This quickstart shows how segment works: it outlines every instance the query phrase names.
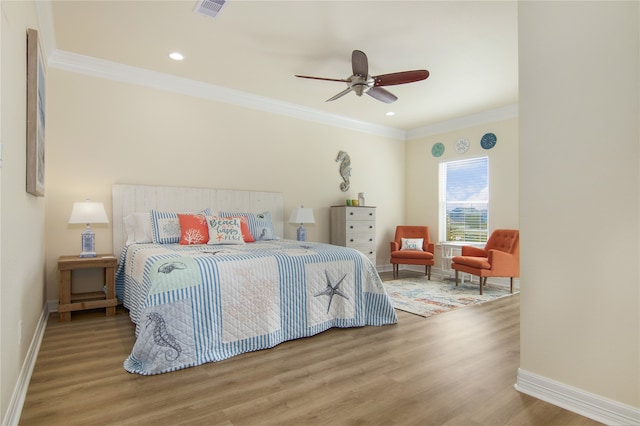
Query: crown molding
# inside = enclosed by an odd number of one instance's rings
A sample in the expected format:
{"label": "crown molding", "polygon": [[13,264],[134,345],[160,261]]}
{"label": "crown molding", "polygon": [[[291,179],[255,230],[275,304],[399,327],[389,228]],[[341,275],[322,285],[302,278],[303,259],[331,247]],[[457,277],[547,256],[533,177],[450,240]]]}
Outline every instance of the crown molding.
{"label": "crown molding", "polygon": [[118,63],[60,50],[56,50],[49,56],[48,67],[81,74],[178,93],[234,105],[316,122],[328,125],[405,141],[406,137],[406,131],[402,130],[359,121],[286,102],[280,101],[214,85]]}
{"label": "crown molding", "polygon": [[507,106],[457,118],[441,122],[431,125],[407,131],[406,140],[411,140],[429,136],[435,135],[479,125],[518,117],[518,104],[513,104]]}

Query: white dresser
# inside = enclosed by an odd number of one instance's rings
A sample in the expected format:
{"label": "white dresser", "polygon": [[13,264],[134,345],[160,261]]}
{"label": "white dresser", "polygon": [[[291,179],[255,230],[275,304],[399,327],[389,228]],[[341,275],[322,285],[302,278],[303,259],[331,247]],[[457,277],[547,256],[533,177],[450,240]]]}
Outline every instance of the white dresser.
{"label": "white dresser", "polygon": [[363,207],[339,206],[331,206],[331,244],[353,248],[363,253],[376,265],[376,247],[375,230],[376,208],[367,206]]}

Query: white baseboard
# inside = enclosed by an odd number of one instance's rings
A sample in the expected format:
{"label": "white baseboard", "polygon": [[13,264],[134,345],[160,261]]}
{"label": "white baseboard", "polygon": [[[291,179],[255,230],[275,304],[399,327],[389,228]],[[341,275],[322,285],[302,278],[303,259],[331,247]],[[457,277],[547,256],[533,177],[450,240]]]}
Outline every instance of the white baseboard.
{"label": "white baseboard", "polygon": [[640,425],[640,408],[629,406],[547,378],[518,368],[517,381],[514,387],[518,391],[602,423],[609,425],[631,425],[636,426]]}
{"label": "white baseboard", "polygon": [[18,425],[31,377],[37,358],[41,344],[46,328],[48,317],[48,309],[46,303],[44,306],[24,361],[15,387],[5,417],[2,422],[2,425]]}

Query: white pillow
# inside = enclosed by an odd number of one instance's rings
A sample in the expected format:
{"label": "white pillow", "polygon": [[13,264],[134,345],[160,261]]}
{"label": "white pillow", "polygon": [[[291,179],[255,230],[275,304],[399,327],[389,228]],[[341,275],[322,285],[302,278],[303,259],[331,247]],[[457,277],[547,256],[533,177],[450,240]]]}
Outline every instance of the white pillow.
{"label": "white pillow", "polygon": [[149,213],[137,212],[129,215],[123,218],[123,221],[127,238],[126,244],[127,246],[134,243],[152,243],[151,221]]}
{"label": "white pillow", "polygon": [[401,250],[412,250],[423,251],[423,240],[422,238],[412,239],[401,238]]}
{"label": "white pillow", "polygon": [[134,227],[135,219],[132,213],[129,215],[123,218],[123,222],[127,239],[125,243],[126,246],[135,243]]}

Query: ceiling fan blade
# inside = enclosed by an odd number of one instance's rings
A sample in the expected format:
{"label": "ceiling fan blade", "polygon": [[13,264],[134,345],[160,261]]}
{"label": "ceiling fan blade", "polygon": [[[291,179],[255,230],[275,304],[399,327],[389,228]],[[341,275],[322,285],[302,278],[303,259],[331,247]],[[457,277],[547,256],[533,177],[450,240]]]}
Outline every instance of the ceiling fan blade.
{"label": "ceiling fan blade", "polygon": [[374,79],[374,86],[386,86],[410,83],[423,80],[429,77],[429,73],[427,70],[415,70],[411,71],[408,71],[386,74],[373,77]]}
{"label": "ceiling fan blade", "polygon": [[366,92],[366,93],[372,97],[376,99],[385,103],[391,103],[395,102],[398,98],[387,90],[380,87],[373,87]]}
{"label": "ceiling fan blade", "polygon": [[352,54],[352,65],[353,75],[358,75],[362,76],[366,78],[368,75],[368,62],[367,57],[365,53],[359,50],[354,50]]}
{"label": "ceiling fan blade", "polygon": [[347,94],[353,90],[350,86],[349,88],[348,88],[332,97],[331,98],[326,100],[326,102],[332,101],[337,99]]}
{"label": "ceiling fan blade", "polygon": [[296,77],[303,78],[321,80],[328,81],[332,81],[349,83],[350,81],[347,79],[338,79],[326,78],[310,76],[299,75],[295,75]]}

